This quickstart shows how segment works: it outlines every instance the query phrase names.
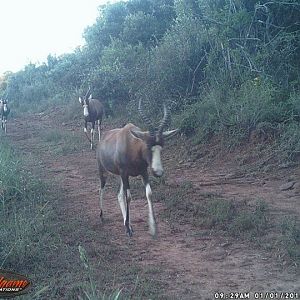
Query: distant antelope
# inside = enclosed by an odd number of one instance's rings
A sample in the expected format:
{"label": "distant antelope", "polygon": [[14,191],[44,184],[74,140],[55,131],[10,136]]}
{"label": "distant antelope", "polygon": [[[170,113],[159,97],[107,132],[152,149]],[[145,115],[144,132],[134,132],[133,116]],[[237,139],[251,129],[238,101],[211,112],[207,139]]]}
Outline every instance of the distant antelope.
{"label": "distant antelope", "polygon": [[0,102],[0,108],[1,122],[1,126],[2,130],[4,130],[5,134],[7,131],[7,118],[10,112],[10,108],[8,106],[6,98],[5,100],[1,99]]}
{"label": "distant antelope", "polygon": [[[86,135],[90,142],[90,146],[92,150],[93,148],[94,138],[95,124],[97,120],[99,141],[100,141],[101,135],[101,125],[102,119],[104,112],[104,107],[102,103],[97,99],[93,99],[91,94],[89,95],[90,91],[90,87],[86,94],[83,98],[79,97],[79,101],[83,108],[84,120],[85,120],[84,131]],[[87,132],[87,122],[91,122],[92,125],[90,138],[88,137]]]}
{"label": "distant antelope", "polygon": [[139,103],[139,112],[142,118],[148,127],[148,131],[144,131],[130,123],[121,128],[111,130],[105,133],[97,147],[96,153],[100,179],[100,188],[99,192],[100,208],[100,215],[102,219],[103,197],[106,180],[106,173],[108,172],[120,176],[121,180],[120,190],[118,196],[119,203],[123,216],[126,233],[131,237],[133,231],[130,222],[129,207],[131,198],[129,182],[129,176],[135,177],[141,175],[145,186],[149,212],[149,221],[150,232],[152,236],[156,236],[156,226],[151,199],[152,190],[149,183],[148,166],[150,166],[154,176],[159,177],[163,176],[163,169],[161,159],[161,152],[165,141],[176,133],[179,129],[163,132],[169,118],[169,114],[164,104],[164,115],[157,129],[152,126],[151,122],[141,109],[141,100]]}

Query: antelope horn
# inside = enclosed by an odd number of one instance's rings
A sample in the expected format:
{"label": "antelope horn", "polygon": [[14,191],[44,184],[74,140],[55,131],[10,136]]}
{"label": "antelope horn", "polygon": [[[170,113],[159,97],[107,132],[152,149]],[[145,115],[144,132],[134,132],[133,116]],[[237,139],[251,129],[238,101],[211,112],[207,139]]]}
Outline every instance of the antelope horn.
{"label": "antelope horn", "polygon": [[85,98],[87,98],[89,93],[90,93],[91,88],[89,87],[87,92],[85,96]]}
{"label": "antelope horn", "polygon": [[141,104],[142,101],[140,99],[139,102],[138,110],[142,119],[144,122],[148,127],[150,135],[153,136],[155,135],[155,131],[153,126],[150,120],[144,113],[142,109]]}
{"label": "antelope horn", "polygon": [[158,128],[158,132],[160,136],[161,135],[165,126],[167,125],[167,123],[169,120],[170,115],[168,110],[164,102],[163,106],[164,110],[164,114],[163,118],[160,123]]}

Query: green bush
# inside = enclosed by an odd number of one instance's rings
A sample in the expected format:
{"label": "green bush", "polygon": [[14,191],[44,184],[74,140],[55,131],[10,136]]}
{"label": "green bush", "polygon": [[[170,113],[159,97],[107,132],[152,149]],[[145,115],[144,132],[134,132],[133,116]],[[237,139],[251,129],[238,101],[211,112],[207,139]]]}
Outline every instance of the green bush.
{"label": "green bush", "polygon": [[282,129],[281,140],[291,139],[286,145],[293,145],[292,147],[297,153],[297,132],[296,128],[298,123],[286,123],[292,119],[296,120],[298,116],[299,103],[293,98],[289,101],[282,99],[273,84],[267,81],[261,81],[257,80],[247,81],[238,88],[223,93],[223,87],[217,87],[202,96],[197,103],[188,106],[179,116],[179,126],[183,133],[187,135],[193,135],[202,136],[202,141],[215,134],[219,134],[232,137],[231,142],[235,139],[238,143],[249,139],[251,133],[256,131],[268,134],[274,138]]}
{"label": "green bush", "polygon": [[211,101],[204,100],[189,106],[177,117],[177,122],[179,127],[182,132],[188,136],[197,135],[197,142],[206,140],[210,138],[212,134],[217,132],[218,128],[218,113],[215,104]]}

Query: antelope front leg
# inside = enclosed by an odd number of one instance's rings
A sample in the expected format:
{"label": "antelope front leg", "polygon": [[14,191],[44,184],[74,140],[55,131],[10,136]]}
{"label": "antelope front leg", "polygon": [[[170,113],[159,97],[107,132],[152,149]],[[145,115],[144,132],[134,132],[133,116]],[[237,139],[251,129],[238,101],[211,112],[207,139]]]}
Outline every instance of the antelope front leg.
{"label": "antelope front leg", "polygon": [[102,121],[98,120],[98,132],[99,142],[101,138],[101,122]]}
{"label": "antelope front leg", "polygon": [[124,198],[125,194],[124,196],[123,183],[121,179],[120,190],[118,194],[118,200],[121,210],[124,222],[124,226],[125,224],[126,215],[125,200]]}
{"label": "antelope front leg", "polygon": [[[128,204],[129,202],[130,203],[132,199],[132,195],[131,194],[130,189],[127,189],[127,198]],[[131,219],[129,214],[129,226],[131,233],[132,236],[133,231],[134,233],[133,228],[131,224]],[[128,205],[129,208],[129,204]]]}
{"label": "antelope front leg", "polygon": [[7,119],[5,119],[4,122],[4,131],[6,135],[7,132]]}
{"label": "antelope front leg", "polygon": [[100,175],[100,180],[99,197],[100,214],[100,218],[102,222],[103,220],[103,199],[105,187],[106,182],[106,178],[102,175]]}
{"label": "antelope front leg", "polygon": [[124,221],[124,227],[125,225],[127,235],[130,237],[132,236],[133,231],[130,220],[130,214],[129,209],[130,207],[131,195],[129,187],[129,183],[128,178],[122,178],[120,189],[120,191],[118,195],[118,198],[122,213]]}
{"label": "antelope front leg", "polygon": [[87,121],[85,121],[84,128],[84,133],[87,134]]}
{"label": "antelope front leg", "polygon": [[90,149],[93,150],[93,142],[94,134],[94,130],[92,127],[90,134]]}
{"label": "antelope front leg", "polygon": [[154,237],[155,237],[157,232],[155,219],[153,211],[153,207],[151,199],[152,193],[152,192],[149,182],[146,186],[146,195],[148,203],[148,208],[149,212],[148,219],[150,231],[150,234]]}
{"label": "antelope front leg", "polygon": [[148,175],[143,177],[143,181],[145,186],[146,191],[146,195],[148,203],[148,221],[150,233],[153,237],[156,237],[157,232],[155,219],[153,211],[153,207],[151,199],[152,193],[152,192],[148,179]]}
{"label": "antelope front leg", "polygon": [[95,122],[92,122],[91,137],[90,141],[91,139],[91,150],[93,150],[94,139],[95,127]]}

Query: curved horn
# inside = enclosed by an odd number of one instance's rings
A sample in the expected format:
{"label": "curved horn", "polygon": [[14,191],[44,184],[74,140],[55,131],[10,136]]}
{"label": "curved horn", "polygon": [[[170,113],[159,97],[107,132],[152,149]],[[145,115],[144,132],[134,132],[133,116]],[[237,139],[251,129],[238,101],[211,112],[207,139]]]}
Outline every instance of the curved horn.
{"label": "curved horn", "polygon": [[148,127],[150,135],[153,136],[155,132],[154,128],[150,120],[144,113],[142,109],[141,104],[142,101],[140,99],[139,102],[138,110],[142,119],[144,122]]}
{"label": "curved horn", "polygon": [[158,133],[161,135],[165,126],[167,125],[167,123],[169,120],[170,115],[168,110],[164,102],[163,106],[164,110],[164,114],[163,118],[160,122],[158,129]]}
{"label": "curved horn", "polygon": [[87,92],[85,96],[85,100],[87,98],[89,93],[90,93],[91,88],[89,87]]}

